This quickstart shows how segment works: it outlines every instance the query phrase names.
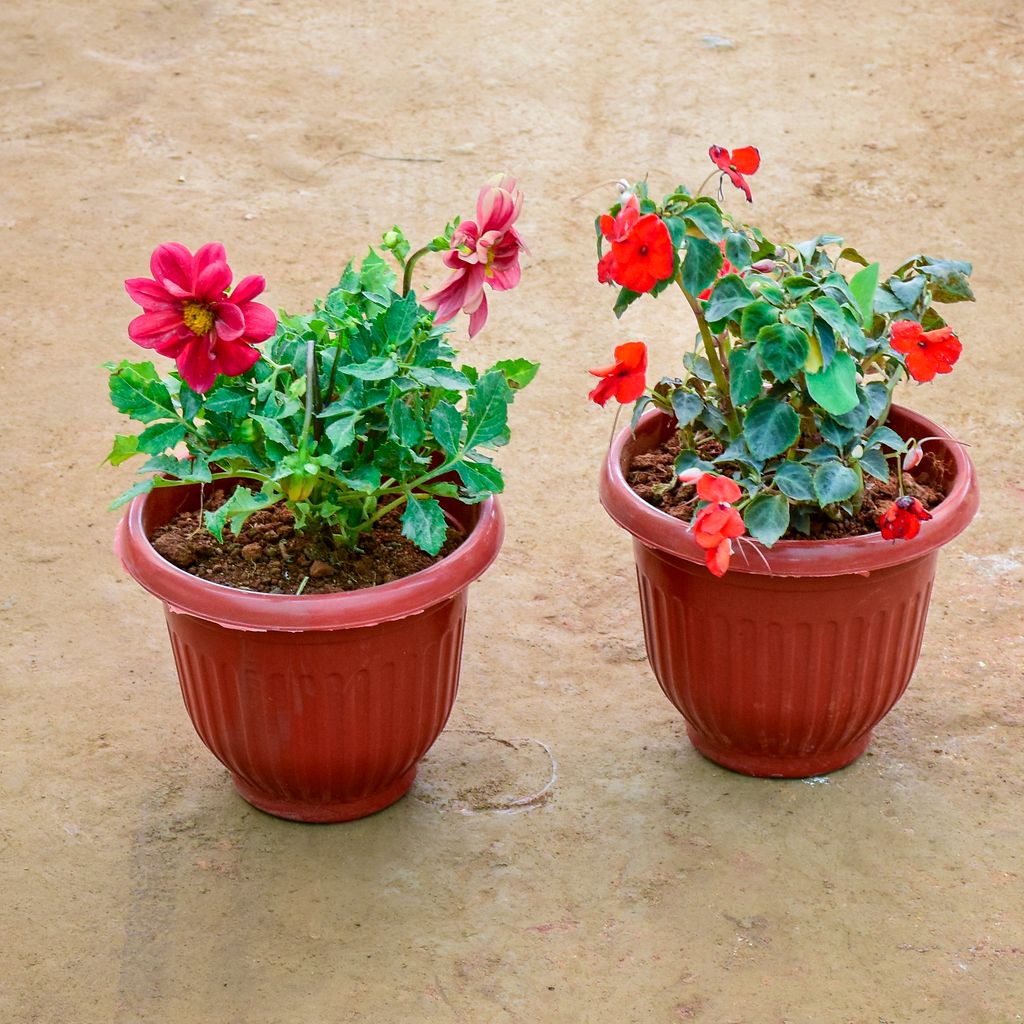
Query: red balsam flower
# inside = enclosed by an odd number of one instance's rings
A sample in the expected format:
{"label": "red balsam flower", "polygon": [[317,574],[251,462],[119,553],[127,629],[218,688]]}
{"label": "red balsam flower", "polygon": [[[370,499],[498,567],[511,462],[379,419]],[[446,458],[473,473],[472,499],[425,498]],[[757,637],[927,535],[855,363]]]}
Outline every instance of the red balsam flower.
{"label": "red balsam flower", "polygon": [[746,197],[748,202],[752,202],[751,190],[744,176],[753,174],[758,170],[760,163],[760,156],[757,147],[745,147],[731,151],[719,146],[714,145],[709,148],[709,155],[713,163],[729,177],[734,186],[742,190]]}
{"label": "red balsam flower", "polygon": [[598,279],[600,283],[613,282],[634,292],[643,293],[651,291],[658,282],[670,278],[673,272],[673,246],[667,226],[655,213],[640,216],[639,203],[635,195],[630,195],[616,216],[605,214],[599,220],[602,236],[611,243],[611,250],[603,256],[598,265]]}
{"label": "red balsam flower", "polygon": [[907,496],[901,496],[879,517],[879,529],[884,540],[912,539],[919,534],[921,522],[932,520],[932,516],[918,499]]}
{"label": "red balsam flower", "polygon": [[908,373],[919,382],[929,382],[938,374],[949,374],[962,352],[961,342],[948,326],[925,332],[919,323],[909,320],[898,320],[891,325],[890,339],[893,350],[905,356],[905,362]]}
{"label": "red balsam flower", "polygon": [[590,374],[603,379],[589,392],[588,398],[603,407],[608,400],[613,397],[621,404],[627,404],[639,398],[646,388],[647,350],[646,344],[638,340],[617,346],[614,352],[615,362],[607,367],[588,370]]}
{"label": "red balsam flower", "polygon": [[691,524],[696,543],[706,551],[706,566],[715,576],[720,577],[727,571],[732,552],[732,540],[746,533],[746,528],[739,511],[731,505],[743,495],[740,487],[730,478],[704,473],[697,482],[696,488],[699,499],[710,502],[697,513]]}
{"label": "red balsam flower", "polygon": [[227,295],[233,278],[221,243],[206,243],[194,255],[184,245],[174,242],[156,246],[149,265],[154,279],[136,278],[123,282],[128,295],[145,310],[129,324],[128,335],[136,344],[174,359],[181,376],[196,393],[208,392],[218,374],[237,377],[257,363],[260,353],[252,346],[273,336],[278,320],[270,308],[253,300],[266,288],[263,276],[247,276]]}

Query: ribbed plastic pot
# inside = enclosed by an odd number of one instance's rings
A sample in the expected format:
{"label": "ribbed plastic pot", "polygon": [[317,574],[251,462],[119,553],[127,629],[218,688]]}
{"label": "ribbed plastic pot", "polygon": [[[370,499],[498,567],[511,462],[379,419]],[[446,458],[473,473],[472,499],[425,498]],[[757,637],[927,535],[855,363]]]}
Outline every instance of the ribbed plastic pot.
{"label": "ribbed plastic pot", "polygon": [[253,806],[279,817],[306,822],[340,822],[367,816],[396,802],[412,785],[418,761],[438,738],[452,710],[458,684],[468,588],[496,559],[504,533],[501,510],[493,498],[473,507],[452,503],[446,510],[469,534],[460,546],[439,562],[404,579],[355,592],[302,596],[253,593],[208,582],[179,569],[157,553],[147,538],[181,510],[198,507],[198,488],[162,488],[134,500],[119,525],[115,548],[126,570],[147,590],[162,600],[184,701],[198,735],[229,772],[239,793]]}
{"label": "ribbed plastic pot", "polygon": [[629,487],[624,476],[633,457],[656,447],[676,428],[673,419],[654,411],[642,417],[634,438],[628,428],[618,435],[607,454],[600,481],[600,501],[614,520],[632,535],[649,663],[667,697],[683,715],[691,742],[702,755],[725,767],[752,776],[798,778],[824,774],[850,764],[867,749],[873,729],[904,694],[919,657],[939,549],[966,528],[979,507],[979,494],[971,459],[946,431],[917,413],[894,406],[887,424],[904,437],[938,437],[924,445],[947,494],[914,540],[887,543],[877,534],[823,541],[780,541],[770,550],[735,544],[730,569],[720,580],[706,570],[703,553],[684,524],[648,504]]}

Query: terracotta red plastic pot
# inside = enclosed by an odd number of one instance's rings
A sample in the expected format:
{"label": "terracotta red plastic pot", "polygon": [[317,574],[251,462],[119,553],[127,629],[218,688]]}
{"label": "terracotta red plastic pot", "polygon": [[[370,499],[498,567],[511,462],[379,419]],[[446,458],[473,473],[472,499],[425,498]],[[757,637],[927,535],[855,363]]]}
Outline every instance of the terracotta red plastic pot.
{"label": "terracotta red plastic pot", "polygon": [[770,550],[736,544],[729,571],[719,580],[705,568],[703,552],[683,523],[648,504],[629,487],[624,475],[634,455],[653,449],[676,427],[672,419],[654,411],[641,418],[635,438],[627,428],[615,439],[604,464],[600,484],[601,502],[614,520],[632,535],[648,657],[664,693],[683,715],[692,744],[709,760],[747,775],[796,778],[827,773],[851,763],[867,748],[872,731],[905,692],[919,655],[939,549],[965,529],[978,509],[979,495],[973,467],[964,449],[938,426],[912,411],[894,407],[888,422],[902,437],[938,437],[923,447],[934,458],[946,495],[915,540],[887,543],[877,534],[823,541],[781,541]]}
{"label": "terracotta red plastic pot", "polygon": [[198,488],[162,488],[134,500],[119,525],[115,548],[127,572],[162,601],[185,703],[199,737],[231,773],[238,792],[252,805],[279,817],[308,822],[340,822],[365,816],[396,802],[414,782],[417,763],[439,736],[452,710],[458,683],[468,587],[495,560],[503,538],[503,517],[494,498],[474,507],[452,503],[446,511],[469,533],[465,541],[441,561],[404,579],[356,592],[303,596],[251,593],[202,580],[174,566],[155,551],[147,537],[181,510],[198,507]]}

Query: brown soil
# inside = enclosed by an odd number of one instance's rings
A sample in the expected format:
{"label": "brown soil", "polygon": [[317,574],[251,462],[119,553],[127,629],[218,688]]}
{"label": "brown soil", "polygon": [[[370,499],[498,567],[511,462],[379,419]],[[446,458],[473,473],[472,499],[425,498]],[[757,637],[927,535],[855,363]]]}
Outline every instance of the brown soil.
{"label": "brown soil", "polygon": [[[634,491],[647,502],[675,518],[689,522],[698,504],[695,485],[681,483],[676,476],[674,466],[680,447],[678,435],[673,434],[657,448],[634,457],[627,474],[627,481]],[[900,493],[896,474],[893,470],[887,483],[867,476],[864,500],[856,515],[834,520],[820,512],[811,516],[809,536],[791,527],[782,538],[786,540],[823,540],[878,532],[878,521],[881,514]],[[927,457],[913,474],[903,473],[904,492],[920,500],[926,509],[931,510],[941,502],[945,492],[931,484]],[[713,452],[709,451],[699,452],[705,460]]]}
{"label": "brown soil", "polygon": [[[278,505],[251,515],[237,537],[226,529],[222,544],[206,529],[199,511],[182,512],[156,531],[151,539],[154,547],[163,557],[201,579],[241,589],[274,594],[312,594],[351,591],[397,580],[427,568],[455,549],[464,538],[460,529],[450,523],[448,536],[438,555],[430,556],[401,535],[400,512],[393,512],[382,518],[356,549],[336,548],[326,536],[295,532],[293,513],[284,505]],[[228,495],[218,489],[206,504],[208,511],[221,507]]]}

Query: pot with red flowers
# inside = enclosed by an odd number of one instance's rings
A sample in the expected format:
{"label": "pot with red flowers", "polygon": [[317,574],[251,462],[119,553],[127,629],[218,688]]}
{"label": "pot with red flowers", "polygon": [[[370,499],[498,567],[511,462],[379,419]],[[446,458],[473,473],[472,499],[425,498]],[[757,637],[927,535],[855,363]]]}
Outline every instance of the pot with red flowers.
{"label": "pot with red flowers", "polygon": [[978,489],[966,447],[924,417],[892,403],[900,381],[927,382],[954,371],[962,345],[937,306],[972,299],[965,262],[917,254],[888,274],[833,234],[782,245],[727,212],[723,189],[727,180],[752,200],[749,178],[761,165],[758,149],[711,147],[712,174],[693,192],[682,185],[660,200],[643,183],[620,183],[620,198],[596,221],[599,281],[617,288],[613,311],[620,317],[641,297],[676,293],[694,320],[694,341],[674,372],[649,385],[646,344],[634,339],[617,345],[611,364],[589,372],[600,379],[589,395],[598,405],[633,403],[631,425],[614,436],[600,475],[603,507],[633,538],[648,656],[661,688],[682,714],[693,746],[712,761],[745,774],[782,777],[816,776],[850,764],[867,748],[874,728],[906,690],[919,654],[939,549],[967,527],[978,506]]}
{"label": "pot with red flowers", "polygon": [[[538,367],[526,359],[502,360],[481,371],[458,359],[447,324],[467,312],[471,339],[488,318],[488,291],[506,291],[518,284],[523,243],[515,226],[524,197],[510,177],[479,191],[475,220],[457,220],[415,253],[397,226],[304,315],[277,314],[257,300],[265,288],[262,276],[247,276],[235,285],[223,246],[213,242],[193,252],[177,242],[159,245],[150,259],[151,276],[125,281],[128,295],[143,308],[127,329],[133,342],[175,362],[175,369],[162,373],[152,361],[110,363],[110,399],[120,412],[143,425],[141,432],[117,436],[108,460],[115,465],[141,457],[140,478],[113,505],[129,505],[118,529],[116,549],[128,573],[162,601],[181,688],[195,728],[248,802],[274,815],[305,821],[342,821],[367,815],[394,802],[410,788],[418,761],[440,733],[452,708],[458,683],[468,587],[495,560],[504,532],[496,495],[505,486],[493,452],[509,440],[508,409],[517,391],[530,382]],[[412,271],[428,253],[441,253],[451,274],[435,291],[416,297]]]}

